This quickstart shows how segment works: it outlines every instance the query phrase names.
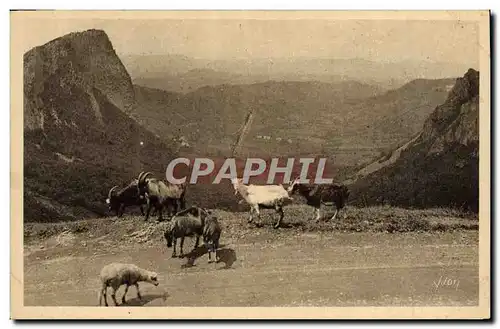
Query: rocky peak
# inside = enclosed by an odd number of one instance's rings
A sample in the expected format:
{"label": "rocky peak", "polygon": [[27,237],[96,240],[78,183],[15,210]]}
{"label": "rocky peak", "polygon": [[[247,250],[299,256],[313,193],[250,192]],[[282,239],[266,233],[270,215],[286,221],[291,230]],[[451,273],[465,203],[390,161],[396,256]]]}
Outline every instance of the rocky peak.
{"label": "rocky peak", "polygon": [[446,101],[442,105],[438,106],[425,122],[422,135],[423,141],[428,141],[446,134],[446,130],[461,116],[467,116],[464,110],[467,112],[478,108],[476,107],[467,105],[463,106],[465,104],[477,99],[479,92],[479,72],[473,69],[469,69],[463,77],[457,79],[455,84],[451,91],[450,91]]}
{"label": "rocky peak", "polygon": [[[89,112],[96,124],[102,124],[102,113],[95,99],[94,90],[96,89],[108,98],[110,102],[126,112],[134,103],[134,92],[130,77],[114,50],[111,42],[104,31],[92,29],[87,31],[70,33],[30,50],[24,54],[24,66],[25,128],[29,130],[42,129],[48,124],[65,124],[69,126],[76,122],[69,117],[77,118],[83,112]],[[87,97],[76,97],[83,94]],[[70,103],[72,108],[67,108]]]}

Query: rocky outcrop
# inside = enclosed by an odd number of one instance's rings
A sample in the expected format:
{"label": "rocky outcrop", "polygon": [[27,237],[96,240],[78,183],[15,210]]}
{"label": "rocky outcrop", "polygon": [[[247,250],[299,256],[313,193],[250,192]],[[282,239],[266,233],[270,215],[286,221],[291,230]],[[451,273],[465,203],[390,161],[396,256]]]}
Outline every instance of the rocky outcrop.
{"label": "rocky outcrop", "polygon": [[78,125],[79,121],[74,118],[90,109],[92,116],[85,118],[96,124],[103,124],[101,110],[94,94],[94,89],[107,96],[110,102],[117,107],[127,111],[134,104],[134,92],[130,77],[114,50],[112,45],[106,34],[100,30],[90,30],[82,32],[72,33],[49,42],[44,45],[32,49],[24,55],[24,82],[25,118],[24,127],[29,130],[40,129],[45,129],[48,124],[59,125]]}
{"label": "rocky outcrop", "polygon": [[129,75],[114,50],[106,34],[98,30],[88,30],[63,36],[31,50],[24,55],[24,185],[25,189],[24,212],[26,221],[54,221],[75,219],[80,214],[88,217],[89,212],[101,216],[106,213],[105,198],[110,187],[127,183],[141,171],[146,169],[163,176],[166,165],[173,155],[169,146],[129,116],[136,104],[134,91]]}
{"label": "rocky outcrop", "polygon": [[462,77],[457,79],[445,102],[434,110],[425,122],[423,129],[419,137],[403,151],[398,159],[389,165],[384,167],[357,181],[352,186],[354,203],[361,205],[384,203],[393,205],[415,207],[432,207],[437,206],[456,207],[474,211],[478,211],[479,188],[479,72],[471,69]]}

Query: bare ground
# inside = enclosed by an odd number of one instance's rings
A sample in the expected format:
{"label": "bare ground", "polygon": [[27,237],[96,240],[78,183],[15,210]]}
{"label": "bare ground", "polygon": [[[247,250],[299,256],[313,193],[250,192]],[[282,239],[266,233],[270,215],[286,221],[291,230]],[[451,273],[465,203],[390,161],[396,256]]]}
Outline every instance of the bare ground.
{"label": "bare ground", "polygon": [[[478,232],[463,223],[475,220],[448,213],[452,218],[440,221],[441,230],[433,230],[426,225],[405,233],[370,230],[366,223],[362,231],[337,229],[351,216],[345,213],[336,223],[322,222],[320,231],[296,225],[276,230],[272,229],[270,220],[263,219],[264,227],[256,228],[245,223],[244,215],[227,213],[222,219],[224,229],[220,251],[221,263],[209,264],[204,248],[199,248],[184,259],[170,258],[172,250],[167,248],[161,237],[163,223],[143,223],[141,218],[107,219],[60,225],[58,229],[34,225],[28,226],[29,233],[25,233],[24,268],[25,306],[97,306],[98,274],[103,265],[113,261],[131,262],[159,273],[160,286],[155,287],[146,283],[139,285],[144,299],[139,301],[134,287],[129,290],[127,304],[135,306],[422,306],[477,305],[479,289],[478,274]],[[441,211],[428,211],[423,216],[433,222],[445,217]],[[185,253],[192,249],[194,241],[186,238]],[[123,286],[116,296],[120,302]]]}

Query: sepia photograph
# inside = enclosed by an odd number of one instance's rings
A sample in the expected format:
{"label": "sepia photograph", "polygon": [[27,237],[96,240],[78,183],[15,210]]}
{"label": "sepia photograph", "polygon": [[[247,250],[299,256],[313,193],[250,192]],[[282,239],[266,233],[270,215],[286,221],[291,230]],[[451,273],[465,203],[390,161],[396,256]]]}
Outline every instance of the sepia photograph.
{"label": "sepia photograph", "polygon": [[490,310],[490,11],[22,11],[11,11],[11,318],[16,319],[401,319],[488,319]]}

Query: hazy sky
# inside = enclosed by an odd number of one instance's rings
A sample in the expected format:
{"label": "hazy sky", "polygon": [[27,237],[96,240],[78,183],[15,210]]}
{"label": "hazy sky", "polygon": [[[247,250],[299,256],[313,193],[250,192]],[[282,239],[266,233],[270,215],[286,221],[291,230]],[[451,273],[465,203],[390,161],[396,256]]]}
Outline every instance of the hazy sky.
{"label": "hazy sky", "polygon": [[355,57],[379,61],[395,61],[411,59],[460,63],[479,63],[478,37],[479,29],[476,23],[461,21],[344,20],[198,20],[129,20],[49,19],[36,19],[30,21],[30,27],[23,29],[21,40],[17,40],[25,51],[70,32],[96,28],[105,30],[119,55],[132,54],[159,54],[172,53],[208,59],[218,59],[260,57],[291,57],[296,56],[342,58],[351,58]]}

